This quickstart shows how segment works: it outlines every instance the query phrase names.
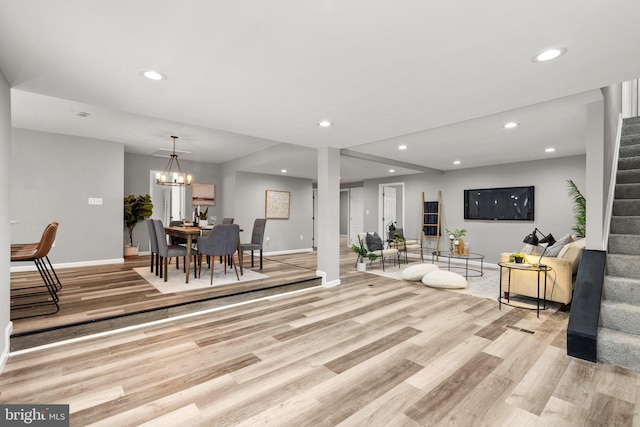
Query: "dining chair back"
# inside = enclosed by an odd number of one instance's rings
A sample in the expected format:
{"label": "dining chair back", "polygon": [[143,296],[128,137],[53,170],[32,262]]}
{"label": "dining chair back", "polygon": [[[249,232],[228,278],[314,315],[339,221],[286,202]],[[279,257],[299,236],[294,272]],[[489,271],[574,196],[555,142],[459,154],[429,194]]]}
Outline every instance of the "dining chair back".
{"label": "dining chair back", "polygon": [[[240,280],[238,274],[237,267],[233,257],[234,253],[237,251],[239,239],[239,226],[236,224],[221,224],[214,227],[207,237],[198,237],[199,271],[201,273],[202,264],[201,259],[202,255],[213,256],[229,257],[231,263],[234,267],[238,280]],[[210,263],[211,275],[210,283],[213,284],[213,276],[215,263]],[[224,263],[225,275],[227,263]]]}
{"label": "dining chair back", "polygon": [[226,224],[224,225],[233,224],[234,222],[234,218],[231,218],[227,217],[222,219],[222,223],[220,224]]}
{"label": "dining chair back", "polygon": [[[154,273],[154,263],[155,265],[155,272],[157,276],[159,274],[158,270],[159,264],[158,249],[158,245],[155,228],[154,224],[152,219],[147,219],[145,222],[147,223],[149,235],[150,245],[151,260],[150,265],[150,271]],[[153,262],[155,258],[155,263]]]}
{"label": "dining chair back", "polygon": [[260,271],[263,267],[263,242],[266,225],[266,219],[259,218],[254,221],[254,224],[252,234],[251,243],[241,243],[241,251],[250,250],[251,252],[251,266],[254,267],[254,251],[259,249],[260,253]]}
{"label": "dining chair back", "polygon": [[160,277],[167,281],[168,259],[181,256],[186,258],[187,250],[186,246],[176,245],[168,245],[166,232],[163,224],[161,220],[153,220],[156,233],[156,239],[158,247],[158,255],[160,258],[160,264],[163,266],[160,270]]}

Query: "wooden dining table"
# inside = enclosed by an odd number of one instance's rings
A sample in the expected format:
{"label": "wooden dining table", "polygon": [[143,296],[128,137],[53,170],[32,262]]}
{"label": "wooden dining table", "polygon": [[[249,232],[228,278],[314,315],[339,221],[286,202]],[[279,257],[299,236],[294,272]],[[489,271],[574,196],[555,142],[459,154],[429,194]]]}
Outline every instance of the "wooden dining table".
{"label": "wooden dining table", "polygon": [[[186,248],[187,250],[185,262],[185,270],[186,272],[185,283],[189,283],[190,268],[192,251],[194,240],[194,236],[196,241],[198,236],[207,235],[211,229],[192,226],[168,226],[164,228],[168,235],[174,237],[181,238],[186,240]],[[240,244],[240,240],[238,240],[238,254],[240,270],[243,271],[243,258]],[[240,233],[244,230],[240,229]]]}

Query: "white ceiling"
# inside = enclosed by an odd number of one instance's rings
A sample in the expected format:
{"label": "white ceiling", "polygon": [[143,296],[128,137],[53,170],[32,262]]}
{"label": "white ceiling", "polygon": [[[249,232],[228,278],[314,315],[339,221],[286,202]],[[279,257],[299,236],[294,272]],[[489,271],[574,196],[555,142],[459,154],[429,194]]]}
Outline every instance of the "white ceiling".
{"label": "white ceiling", "polygon": [[[12,118],[14,127],[124,142],[126,152],[149,154],[171,145],[170,135],[179,135],[178,149],[192,152],[184,158],[219,163],[265,151],[281,153],[281,164],[275,160],[247,162],[246,171],[277,174],[284,167],[291,176],[316,178],[315,147],[335,147],[389,159],[385,165],[343,156],[341,172],[343,182],[386,176],[393,166],[397,175],[417,171],[393,163],[402,162],[443,170],[581,154],[585,152],[586,104],[602,99],[598,88],[640,77],[640,56],[638,52],[640,1],[622,0],[612,3],[599,0],[518,2],[502,0],[455,2],[391,2],[379,0],[267,1],[250,0],[234,2],[213,0],[167,1],[1,0],[0,5],[0,66],[12,88]],[[567,47],[567,55],[548,63],[533,63],[530,58],[546,47]],[[139,72],[154,68],[169,77],[161,82],[146,81]],[[507,131],[501,125],[513,119],[521,126]],[[330,129],[316,126],[324,118],[335,123]],[[557,149],[553,154],[543,152],[549,145]],[[409,145],[406,151],[397,150],[399,144]]]}

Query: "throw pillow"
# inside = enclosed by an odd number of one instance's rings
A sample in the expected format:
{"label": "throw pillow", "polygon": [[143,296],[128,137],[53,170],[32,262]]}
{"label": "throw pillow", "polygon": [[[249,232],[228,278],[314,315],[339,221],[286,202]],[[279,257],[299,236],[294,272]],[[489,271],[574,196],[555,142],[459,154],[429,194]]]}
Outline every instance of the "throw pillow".
{"label": "throw pillow", "polygon": [[379,235],[375,232],[372,234],[367,234],[366,238],[366,242],[368,250],[372,252],[375,251],[382,250],[383,248],[382,240]]}
{"label": "throw pillow", "polygon": [[545,257],[557,257],[560,252],[566,244],[573,242],[573,240],[569,234],[566,235],[549,247],[545,253]]}
{"label": "throw pillow", "polygon": [[433,264],[423,263],[418,263],[420,264],[413,265],[406,268],[402,271],[401,276],[402,279],[410,281],[419,281],[427,274],[431,272],[439,269],[437,265]]}
{"label": "throw pillow", "polygon": [[448,289],[461,289],[467,287],[467,282],[465,278],[458,273],[442,270],[436,270],[425,275],[422,279],[422,283],[430,287]]}

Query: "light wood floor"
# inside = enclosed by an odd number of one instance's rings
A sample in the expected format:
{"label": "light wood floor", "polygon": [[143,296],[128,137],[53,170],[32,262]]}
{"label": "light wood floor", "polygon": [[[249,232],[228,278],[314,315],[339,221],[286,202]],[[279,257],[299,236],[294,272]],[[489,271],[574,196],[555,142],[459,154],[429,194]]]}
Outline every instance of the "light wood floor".
{"label": "light wood floor", "polygon": [[538,320],[534,312],[508,307],[498,310],[496,302],[354,271],[353,256],[344,255],[340,286],[330,289],[318,288],[108,336],[22,354],[12,354],[0,378],[0,403],[62,403],[71,405],[71,425],[131,426],[136,425],[189,426],[258,425],[289,426],[401,426],[442,425],[473,426],[629,426],[640,423],[640,379],[637,373],[606,365],[594,364],[566,356],[567,313],[544,311]]}

